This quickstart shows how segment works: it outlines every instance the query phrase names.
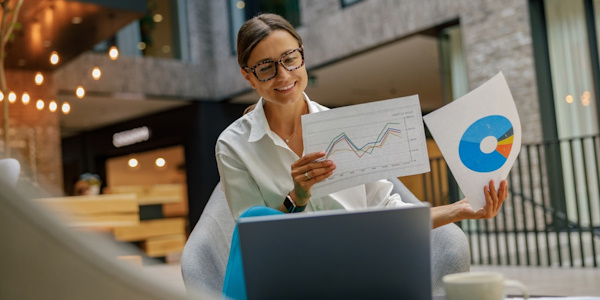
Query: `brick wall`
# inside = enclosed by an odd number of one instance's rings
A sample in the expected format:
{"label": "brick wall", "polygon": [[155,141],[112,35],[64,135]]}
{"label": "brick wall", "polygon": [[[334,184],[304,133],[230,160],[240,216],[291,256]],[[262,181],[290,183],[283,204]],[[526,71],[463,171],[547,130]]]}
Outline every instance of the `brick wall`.
{"label": "brick wall", "polygon": [[[32,71],[12,70],[7,70],[7,87],[17,94],[17,102],[9,104],[9,144],[11,148],[11,156],[19,160],[22,166],[22,180],[28,180],[39,185],[43,191],[51,195],[62,195],[63,182],[60,134],[60,106],[56,112],[49,112],[48,105],[51,100],[56,99],[56,93],[53,87],[52,77],[50,73],[44,73],[44,83],[39,86],[35,84],[34,79],[36,72]],[[44,109],[40,112],[36,107],[36,102],[40,98],[46,103]],[[21,96],[27,91],[31,99],[29,104],[23,104]],[[0,120],[4,114],[3,102],[0,106]],[[2,141],[2,156],[4,156]],[[4,101],[8,101],[6,96]]]}

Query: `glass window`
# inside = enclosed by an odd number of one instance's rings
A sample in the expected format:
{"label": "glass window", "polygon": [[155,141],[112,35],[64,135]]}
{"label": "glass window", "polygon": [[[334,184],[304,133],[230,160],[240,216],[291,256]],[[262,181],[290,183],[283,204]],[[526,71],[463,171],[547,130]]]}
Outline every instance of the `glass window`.
{"label": "glass window", "polygon": [[178,44],[179,40],[177,16],[177,4],[175,0],[148,0],[148,12],[139,22],[141,36],[141,40],[137,46],[142,52],[144,56],[160,57],[165,58],[180,58],[180,48]]}

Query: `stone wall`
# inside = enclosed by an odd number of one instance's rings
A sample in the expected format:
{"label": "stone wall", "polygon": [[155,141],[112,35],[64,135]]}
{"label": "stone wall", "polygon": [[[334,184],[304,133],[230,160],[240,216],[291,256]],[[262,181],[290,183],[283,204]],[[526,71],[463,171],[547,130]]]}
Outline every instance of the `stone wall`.
{"label": "stone wall", "polygon": [[[44,73],[44,81],[42,85],[38,86],[34,83],[35,71],[7,70],[7,85],[9,89],[17,94],[17,102],[9,104],[9,143],[11,150],[10,156],[20,161],[22,169],[20,179],[30,181],[37,185],[45,192],[51,195],[61,195],[63,187],[61,143],[59,122],[60,118],[60,106],[56,112],[49,111],[48,106],[51,100],[56,99],[56,91],[53,87],[52,77],[50,73]],[[22,101],[22,96],[25,91],[30,95],[30,103],[25,105]],[[42,99],[45,103],[44,109],[40,111],[36,107],[37,99]],[[3,103],[0,102],[0,121],[3,117]],[[3,144],[1,156],[5,156]],[[8,101],[6,96],[3,101]]]}

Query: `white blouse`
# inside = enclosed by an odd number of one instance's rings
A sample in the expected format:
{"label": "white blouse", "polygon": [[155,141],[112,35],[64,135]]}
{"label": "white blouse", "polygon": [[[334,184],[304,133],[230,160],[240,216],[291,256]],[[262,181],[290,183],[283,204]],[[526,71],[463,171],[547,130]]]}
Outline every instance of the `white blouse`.
{"label": "white blouse", "polygon": [[[263,108],[264,102],[261,97],[254,109],[234,122],[221,133],[216,145],[216,158],[220,175],[221,185],[235,220],[248,208],[259,205],[265,206],[277,209],[281,206],[286,196],[294,187],[293,180],[291,176],[291,165],[299,158],[277,134],[270,130]],[[379,206],[397,206],[408,205],[402,201],[398,194],[390,195],[393,185],[387,179],[357,186],[321,197],[310,199],[305,211],[312,211],[342,209],[350,211]],[[313,101],[304,94],[310,113],[315,113],[329,109]]]}

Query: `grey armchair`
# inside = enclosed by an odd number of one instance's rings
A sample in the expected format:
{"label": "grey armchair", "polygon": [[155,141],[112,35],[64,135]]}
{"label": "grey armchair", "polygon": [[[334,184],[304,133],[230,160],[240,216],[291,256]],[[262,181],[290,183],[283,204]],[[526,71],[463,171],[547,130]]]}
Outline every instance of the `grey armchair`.
{"label": "grey armchair", "polygon": [[[235,224],[219,182],[215,188],[197,224],[189,237],[182,254],[181,265],[183,279],[188,290],[207,290],[220,293],[222,289],[229,253],[231,240]],[[467,239],[462,230],[454,224],[449,224],[432,230],[432,291],[435,296],[444,294],[442,279],[443,275],[460,272],[466,272],[470,270],[470,253]],[[393,193],[398,193],[404,202],[417,204],[421,203],[397,178],[389,179],[394,185]]]}

